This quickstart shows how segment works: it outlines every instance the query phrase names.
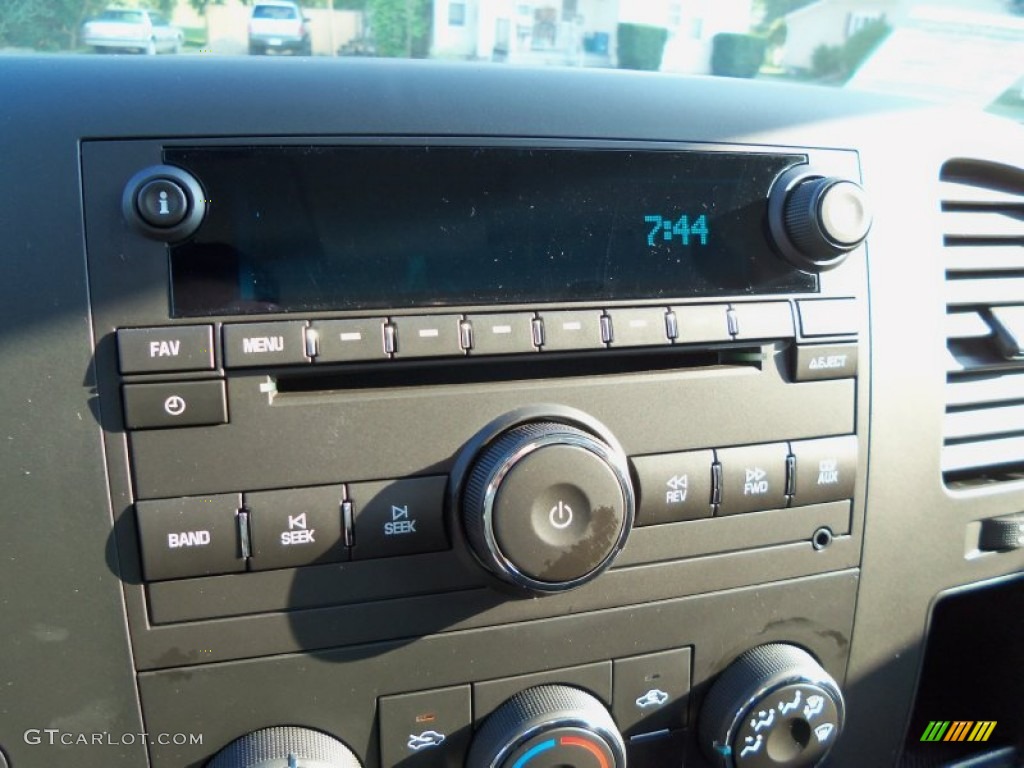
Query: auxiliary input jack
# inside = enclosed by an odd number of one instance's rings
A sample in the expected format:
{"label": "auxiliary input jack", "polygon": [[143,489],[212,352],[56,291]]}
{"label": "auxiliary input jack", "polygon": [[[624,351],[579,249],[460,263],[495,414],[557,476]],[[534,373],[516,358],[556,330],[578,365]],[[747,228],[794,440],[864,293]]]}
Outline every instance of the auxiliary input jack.
{"label": "auxiliary input jack", "polygon": [[823,550],[829,547],[833,541],[833,533],[828,527],[822,527],[817,529],[812,536],[812,545],[815,550]]}

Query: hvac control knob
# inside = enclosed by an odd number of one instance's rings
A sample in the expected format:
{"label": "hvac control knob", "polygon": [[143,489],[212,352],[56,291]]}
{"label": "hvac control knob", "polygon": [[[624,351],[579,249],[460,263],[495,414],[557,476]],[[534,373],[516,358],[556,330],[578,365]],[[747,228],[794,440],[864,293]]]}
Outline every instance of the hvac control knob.
{"label": "hvac control knob", "polygon": [[626,768],[624,742],[605,706],[592,695],[568,686],[550,685],[528,689],[512,697],[488,717],[473,741],[466,764],[475,768]]}
{"label": "hvac control knob", "polygon": [[794,646],[783,644],[770,644],[754,648],[743,654],[720,675],[706,697],[700,719],[699,734],[705,753],[714,765],[724,768],[810,768],[822,762],[839,736],[844,721],[844,701],[836,682],[808,653]]}
{"label": "hvac control knob", "polygon": [[858,184],[845,179],[807,174],[806,170],[802,172],[784,174],[773,187],[769,200],[769,222],[775,244],[785,258],[802,270],[816,272],[831,269],[841,263],[848,253],[864,243],[871,226],[872,216],[866,193]]}
{"label": "hvac control knob", "polygon": [[248,734],[227,745],[207,764],[206,768],[361,768],[361,764],[354,754],[340,741],[324,733],[307,728],[286,726],[265,728]]}
{"label": "hvac control knob", "polygon": [[557,422],[519,424],[499,435],[481,451],[469,473],[462,500],[462,522],[470,546],[478,562],[504,582],[534,595],[563,591],[584,584],[604,571],[622,548],[631,529],[635,510],[635,497],[625,456],[608,442],[580,428]]}

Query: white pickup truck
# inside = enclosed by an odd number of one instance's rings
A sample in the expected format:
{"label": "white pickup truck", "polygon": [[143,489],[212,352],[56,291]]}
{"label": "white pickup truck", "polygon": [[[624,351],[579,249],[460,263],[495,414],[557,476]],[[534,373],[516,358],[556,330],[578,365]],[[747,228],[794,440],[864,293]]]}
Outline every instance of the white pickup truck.
{"label": "white pickup truck", "polygon": [[249,53],[253,55],[265,54],[269,51],[286,51],[309,56],[312,51],[309,23],[296,3],[283,0],[260,0],[253,5],[249,25]]}

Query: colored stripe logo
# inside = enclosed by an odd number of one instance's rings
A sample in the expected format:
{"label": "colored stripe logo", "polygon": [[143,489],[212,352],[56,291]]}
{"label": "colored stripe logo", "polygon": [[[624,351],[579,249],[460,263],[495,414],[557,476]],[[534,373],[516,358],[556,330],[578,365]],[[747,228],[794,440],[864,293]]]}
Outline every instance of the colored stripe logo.
{"label": "colored stripe logo", "polygon": [[952,742],[961,742],[965,741],[978,742],[988,741],[998,721],[930,721],[921,737],[920,742],[935,742],[939,741]]}

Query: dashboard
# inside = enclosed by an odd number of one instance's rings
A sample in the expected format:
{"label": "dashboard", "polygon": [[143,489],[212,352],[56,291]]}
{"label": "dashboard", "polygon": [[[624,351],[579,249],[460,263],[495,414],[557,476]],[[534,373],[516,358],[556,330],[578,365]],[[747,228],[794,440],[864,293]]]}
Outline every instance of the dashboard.
{"label": "dashboard", "polygon": [[0,767],[509,768],[904,766],[1019,768],[1024,754],[1024,142],[1016,123],[881,96],[741,80],[424,62],[206,59],[119,61],[98,57],[6,57],[0,65],[0,357],[5,387],[0,403],[0,541]]}

